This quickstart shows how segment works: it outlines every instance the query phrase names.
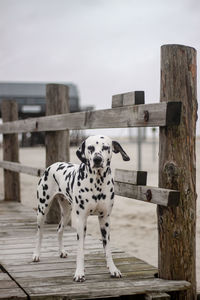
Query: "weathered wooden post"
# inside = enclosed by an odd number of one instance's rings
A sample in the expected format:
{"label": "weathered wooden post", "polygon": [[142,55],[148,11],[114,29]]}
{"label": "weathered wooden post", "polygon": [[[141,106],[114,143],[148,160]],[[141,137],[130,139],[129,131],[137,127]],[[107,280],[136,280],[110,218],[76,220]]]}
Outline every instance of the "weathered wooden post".
{"label": "weathered wooden post", "polygon": [[196,218],[196,154],[195,149],[196,127],[197,116],[196,55],[196,51],[194,48],[178,45],[165,45],[161,47],[161,87],[160,102],[167,101],[178,100],[182,102],[182,108],[180,126],[169,126],[160,129],[159,162],[159,187],[172,189],[176,189],[180,191],[180,202],[178,207],[166,207],[159,206],[157,211],[158,217],[159,246],[158,251],[158,261],[159,277],[166,279],[182,279],[191,282],[191,287],[184,295],[178,294],[176,299],[186,299],[191,300],[196,298],[196,246],[195,242]]}
{"label": "weathered wooden post", "polygon": [[[4,200],[6,200],[20,202],[20,180],[19,173],[7,170],[4,170]],[[15,162],[19,162],[19,149],[18,134],[4,134],[3,137],[3,160]],[[18,119],[18,106],[16,101],[7,100],[3,100],[1,104],[1,111],[3,123],[4,122],[14,121]]]}
{"label": "weathered wooden post", "polygon": [[[56,162],[61,161],[69,161],[69,130],[64,130],[66,131],[46,132],[45,140],[46,148],[46,167]],[[68,87],[64,85],[56,84],[48,84],[46,88],[46,116],[52,115],[68,113],[69,111],[69,104]],[[59,223],[60,219],[60,209],[57,201],[54,201],[47,216],[46,223]]]}

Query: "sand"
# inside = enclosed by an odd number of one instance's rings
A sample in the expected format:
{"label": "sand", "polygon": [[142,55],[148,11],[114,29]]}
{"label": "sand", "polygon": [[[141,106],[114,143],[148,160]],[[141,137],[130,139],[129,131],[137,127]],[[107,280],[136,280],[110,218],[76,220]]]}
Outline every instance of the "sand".
{"label": "sand", "polygon": [[[111,218],[111,244],[120,248],[137,257],[142,259],[155,266],[157,266],[157,259],[158,255],[157,250],[158,245],[156,209],[156,205],[122,197],[116,196]],[[152,145],[148,143],[142,147],[142,170],[148,171],[147,185],[158,186],[158,143],[156,146],[156,155],[152,151]],[[35,177],[21,174],[21,195],[22,203],[31,209],[37,206],[36,197],[36,186],[39,179]],[[36,167],[45,167],[45,151],[43,147],[37,147],[35,148],[26,148],[20,149],[20,162],[24,164]],[[123,147],[127,152],[131,159],[130,162],[123,162],[120,157],[120,154],[113,155],[112,165],[112,169],[119,168],[134,170],[137,170],[137,146],[133,143],[123,143]],[[200,207],[197,200],[197,277],[198,289],[200,289],[200,259],[199,255],[200,247]],[[100,235],[97,217],[92,216],[88,218],[88,232],[100,239]],[[200,194],[200,139],[197,142],[197,193]],[[76,148],[72,147],[70,151],[71,162],[78,163],[78,159],[75,154]],[[3,173],[1,168],[0,171],[0,198],[3,198]],[[0,149],[0,159],[2,159],[2,149]],[[75,226],[75,220],[73,217],[73,226]]]}

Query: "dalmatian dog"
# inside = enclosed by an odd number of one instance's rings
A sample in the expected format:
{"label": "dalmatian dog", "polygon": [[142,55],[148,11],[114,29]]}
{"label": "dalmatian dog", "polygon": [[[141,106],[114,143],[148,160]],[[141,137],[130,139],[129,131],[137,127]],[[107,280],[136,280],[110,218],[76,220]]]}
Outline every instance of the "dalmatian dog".
{"label": "dalmatian dog", "polygon": [[107,265],[112,277],[121,277],[121,273],[114,264],[110,248],[110,217],[114,200],[114,182],[110,167],[112,152],[116,153],[120,153],[124,161],[131,160],[118,142],[112,141],[109,137],[98,135],[100,136],[90,136],[80,146],[76,153],[81,162],[81,165],[63,162],[58,162],[53,164],[46,169],[38,184],[37,195],[38,200],[37,221],[37,226],[36,247],[33,256],[33,261],[38,263],[40,256],[40,252],[43,233],[43,227],[45,220],[47,214],[54,197],[58,194],[63,195],[58,199],[61,211],[61,220],[58,227],[58,237],[59,257],[64,258],[68,256],[63,246],[63,236],[64,226],[68,223],[72,208],[77,216],[77,237],[78,245],[76,265],[76,271],[74,277],[74,281],[81,282],[85,281],[84,264],[84,241],[86,233],[87,216],[92,215],[97,215],[99,220],[100,228]]}

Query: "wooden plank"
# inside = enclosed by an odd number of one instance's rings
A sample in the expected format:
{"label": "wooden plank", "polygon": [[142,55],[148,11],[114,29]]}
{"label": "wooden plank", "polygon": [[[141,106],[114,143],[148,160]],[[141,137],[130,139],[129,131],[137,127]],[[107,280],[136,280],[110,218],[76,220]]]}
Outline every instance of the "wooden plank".
{"label": "wooden plank", "polygon": [[[20,261],[24,261],[23,260],[30,263],[32,260],[33,250],[31,253],[31,251],[28,253],[23,253],[15,254],[13,251],[13,254],[4,255],[4,259],[3,262],[1,257],[1,263],[8,263],[9,261],[13,261],[19,258]],[[59,258],[58,253],[58,251],[46,251],[41,253],[41,261],[50,259],[55,260],[58,258]],[[103,249],[97,248],[89,248],[91,249],[86,249],[85,252],[86,255],[103,255]],[[69,256],[75,256],[77,253],[77,247],[75,250],[75,248],[73,249],[66,249],[69,251],[67,251]],[[122,251],[118,250],[112,249],[112,253],[123,253]]]}
{"label": "wooden plank", "polygon": [[[47,277],[45,281],[45,278],[35,278],[34,280],[30,278],[20,278],[18,279],[20,283],[25,289],[28,287],[49,286],[50,289],[52,289],[52,286],[59,285],[71,285],[72,283],[72,277],[73,271],[71,275],[72,276],[66,277],[68,276],[52,277]],[[105,281],[110,282],[114,281],[113,280],[110,276],[108,272],[106,273],[108,274],[98,274],[88,275],[86,280],[88,285],[94,284],[96,281],[101,282]],[[134,275],[129,276],[128,274],[123,276],[122,280],[125,282],[132,280],[139,280],[152,279],[152,272],[147,271],[149,272],[143,275],[137,273]]]}
{"label": "wooden plank", "polygon": [[[19,202],[20,202],[20,178],[18,173],[16,173],[6,170],[4,170],[4,200]],[[7,135],[3,134],[3,160],[18,162],[19,160],[19,147],[18,136],[17,134]],[[8,122],[18,120],[18,106],[16,102],[17,101],[5,100],[1,102],[1,111],[3,122]]]}
{"label": "wooden plank", "polygon": [[[55,244],[56,238],[47,243],[44,241],[43,245],[43,249],[53,249],[57,250],[57,246]],[[90,241],[85,243],[86,247],[86,248],[92,246],[96,248],[101,248],[102,246],[102,242],[97,240],[95,241]],[[20,244],[16,245],[9,245],[6,247],[1,246],[0,249],[0,255],[2,251],[6,251],[6,248],[8,251],[14,249],[17,251],[19,250],[17,249],[21,249]],[[67,242],[63,241],[64,245],[65,246],[69,248],[72,247],[76,247],[77,245],[77,241],[75,240],[73,241]],[[29,248],[30,249],[32,250],[35,245],[35,243],[28,244],[22,243],[24,249],[27,249],[27,253]],[[9,254],[9,253],[10,252],[6,253]]]}
{"label": "wooden plank", "polygon": [[177,206],[179,202],[180,193],[178,191],[147,186],[137,186],[132,184],[120,182],[115,182],[115,194],[121,196],[134,199],[151,203],[158,204],[164,206]]}
{"label": "wooden plank", "polygon": [[[7,280],[11,279],[10,278],[7,273],[6,273],[1,270],[2,268],[1,264],[0,266],[0,281]],[[1,284],[0,287],[1,288],[2,288]]]}
{"label": "wooden plank", "polygon": [[[98,242],[94,243],[94,242],[90,244],[89,243],[85,243],[85,249],[100,249],[104,246],[102,246],[102,243]],[[58,247],[59,246],[55,245],[55,241],[54,243],[54,247],[50,247],[47,245],[43,245],[42,249],[42,253],[47,252],[57,252]],[[32,253],[32,248],[16,248],[15,251],[16,254],[19,254]],[[12,248],[10,249],[0,250],[0,254],[2,255],[6,255],[13,254],[13,252]],[[66,250],[76,250],[77,248],[77,244],[75,243],[70,245],[66,244],[65,246]]]}
{"label": "wooden plank", "polygon": [[131,105],[135,105],[144,104],[145,102],[144,91],[132,91],[134,92],[130,92],[121,94],[113,95],[112,98],[112,108],[124,106]]}
{"label": "wooden plank", "polygon": [[[14,288],[18,287],[14,281],[13,282],[9,275],[5,272],[2,271],[1,268],[2,270],[2,265],[0,265],[0,292],[1,290],[1,289],[6,288],[7,288],[7,284],[10,287],[14,287]],[[4,281],[5,285],[2,284]]]}
{"label": "wooden plank", "polygon": [[[14,265],[4,264],[4,266],[8,272],[15,272],[20,273],[36,271],[43,271],[45,267],[45,271],[56,270],[74,269],[76,265],[76,259],[70,260],[70,257],[69,257],[65,259],[60,259],[59,262],[51,262],[43,264],[41,259],[41,263],[27,263],[23,265]],[[142,262],[142,261],[138,263],[139,262],[130,259],[128,260],[122,259],[124,260],[118,261],[116,258],[114,261],[119,268],[129,267],[130,271],[134,271],[152,269],[157,269],[151,266],[150,266],[146,263]],[[93,269],[96,267],[106,270],[106,260],[105,258],[100,260],[93,258],[93,259],[85,261],[85,267],[88,269]]]}
{"label": "wooden plank", "polygon": [[[26,248],[32,248],[35,244],[33,240],[33,239],[28,240],[19,238],[19,242],[17,243],[14,242],[10,243],[9,243],[6,241],[5,240],[6,244],[3,244],[3,241],[1,240],[2,241],[2,245],[0,245],[0,251],[4,249],[4,250],[15,249],[19,249],[23,246],[24,250]],[[57,238],[56,232],[54,236],[54,237],[48,240],[47,241],[46,236],[44,236],[43,245],[45,247],[50,247],[55,246],[55,241]],[[69,239],[63,238],[63,243],[70,246],[73,245],[73,246],[77,244],[76,237],[72,238],[74,239]],[[97,244],[102,245],[102,242],[97,239],[92,239],[90,240],[86,239],[85,244],[88,245],[92,244],[99,245]]]}
{"label": "wooden plank", "polygon": [[[50,269],[46,269],[40,270],[35,269],[31,270],[31,268],[23,272],[24,271],[18,271],[17,266],[14,271],[12,270],[12,275],[18,282],[19,278],[41,278],[54,277],[54,278],[62,276],[70,277],[71,278],[76,268],[76,263],[74,262],[73,264],[69,265],[69,268],[55,267],[55,269],[51,268],[52,266],[51,264]],[[137,273],[141,273],[141,274],[146,271],[150,271],[153,278],[153,274],[158,270],[155,268],[145,263],[143,264],[137,264],[132,267],[132,266],[128,264],[120,265],[120,271],[122,272],[122,276],[129,275],[131,276]],[[95,266],[88,268],[90,267],[87,267],[86,272],[87,275],[102,274],[109,274],[109,272],[107,268],[105,262],[105,266],[98,266],[98,270]],[[46,267],[48,266],[47,264]]]}
{"label": "wooden plank", "polygon": [[[26,243],[34,243],[32,236],[29,235],[23,238],[19,237],[13,237],[13,236],[8,239],[6,237],[2,238],[4,237],[1,238],[2,243],[5,243],[5,245],[11,245],[15,244],[16,245],[28,242]],[[57,238],[56,232],[56,228],[49,228],[49,226],[44,226],[44,243],[48,243],[49,241],[56,240]],[[63,241],[67,243],[69,240],[76,239],[76,234],[74,229],[73,232],[69,232],[67,227],[64,232],[63,239]],[[92,241],[96,241],[97,239],[90,237],[92,236],[87,235],[86,240],[86,242],[91,240]],[[36,230],[37,227],[35,223],[34,226],[31,228],[35,230],[32,230],[33,234],[37,231]],[[11,229],[12,231],[14,230],[12,229]],[[26,229],[28,228],[23,228]],[[4,246],[3,244],[2,247]]]}
{"label": "wooden plank", "polygon": [[[29,262],[25,260],[21,257],[19,261],[13,261],[6,259],[3,260],[4,268],[10,272],[16,271],[16,270],[20,272],[25,271],[30,271],[30,269],[35,270],[44,270],[49,269],[47,270],[57,269],[57,270],[61,269],[65,269],[65,267],[70,268],[74,268],[76,261],[76,255],[70,255],[65,259],[61,259],[59,256],[50,258],[52,259],[43,258],[37,264],[30,261]],[[103,266],[105,266],[106,262],[106,260],[104,256],[103,255],[100,259],[94,254],[89,257],[89,254],[85,259],[85,263],[86,267]],[[131,264],[129,265],[133,266],[131,265],[137,265],[144,266],[147,264],[142,261],[134,258],[135,257],[130,257],[128,260],[127,257],[120,258],[120,259],[115,256],[114,261],[118,266]]]}
{"label": "wooden plank", "polygon": [[17,285],[15,281],[13,281],[7,273],[3,272],[2,273],[0,269],[0,298],[1,300],[10,299],[27,299],[27,296],[21,288]]}
{"label": "wooden plank", "polygon": [[14,289],[18,288],[18,287],[15,282],[16,281],[14,281],[10,279],[8,280],[0,280],[0,295],[3,288],[4,289]]}
{"label": "wooden plank", "polygon": [[[12,261],[8,259],[4,258],[3,263],[6,270],[7,266],[11,271],[11,268],[22,267],[22,268],[28,265],[30,269],[32,265],[37,267],[35,268],[41,268],[45,269],[46,265],[58,265],[58,269],[61,264],[66,263],[71,263],[76,261],[76,255],[74,254],[75,255],[70,254],[67,258],[68,259],[61,259],[59,256],[55,257],[50,258],[52,259],[46,258],[41,258],[43,259],[39,262],[37,264],[31,261],[26,261],[23,257],[19,258],[20,259],[16,261]],[[141,260],[135,257],[127,257],[127,253],[114,253],[113,256],[114,262],[118,265],[131,263],[132,264],[143,264],[145,263]],[[89,265],[93,265],[94,261],[98,264],[106,265],[105,264],[106,260],[105,259],[105,254],[101,253],[97,254],[89,255],[90,254],[85,255],[85,262]]]}
{"label": "wooden plank", "polygon": [[165,293],[149,293],[145,295],[145,300],[169,300],[171,298],[169,294]]}
{"label": "wooden plank", "polygon": [[0,161],[0,167],[11,171],[18,172],[26,174],[35,176],[39,176],[40,177],[43,173],[45,169],[43,168],[37,168],[23,165],[19,163],[7,161]]}
{"label": "wooden plank", "polygon": [[[50,277],[34,278],[34,281],[32,278],[22,277],[18,278],[17,281],[24,287],[25,291],[27,287],[36,287],[49,286],[51,290],[51,287],[57,285],[66,285],[70,284],[71,285],[73,281],[73,278],[72,280],[74,270],[72,270],[71,274],[68,276],[64,275],[56,277]],[[132,272],[124,274],[122,279],[124,282],[134,280],[140,280],[153,279],[154,270],[145,270],[147,271],[142,271]],[[96,281],[101,282],[107,281],[108,283],[116,279],[111,278],[109,273],[107,270],[107,273],[97,274],[87,274],[87,282],[86,282],[90,287],[90,285],[95,283]]]}
{"label": "wooden plank", "polygon": [[[113,255],[114,260],[119,261],[119,263],[122,259],[123,261],[129,259],[135,263],[137,263],[144,262],[139,259],[135,257],[129,256],[127,253],[123,252],[115,252],[114,250]],[[15,266],[13,265],[23,265],[28,263],[32,263],[34,264],[31,260],[28,261],[24,258],[23,257],[19,257],[19,259],[14,261],[15,260],[10,260],[10,258],[5,258],[4,256],[3,261],[6,267],[7,263],[9,265]],[[98,261],[105,261],[105,256],[103,252],[104,251],[96,253],[94,253],[91,255],[86,253],[85,256],[85,260],[88,261],[95,259]],[[41,264],[58,263],[62,263],[63,261],[58,255],[56,256],[52,256],[51,260],[50,261],[48,257],[42,257],[42,260],[38,263]],[[76,253],[70,253],[70,254],[67,258],[68,261],[72,261],[76,260]]]}
{"label": "wooden plank", "polygon": [[147,172],[143,171],[133,171],[121,169],[115,169],[115,175],[114,177],[115,181],[120,182],[128,183],[136,185],[146,185],[147,177]]}
{"label": "wooden plank", "polygon": [[10,299],[15,300],[20,299],[18,300],[28,299],[27,295],[19,288],[12,288],[10,289],[1,289],[0,292],[0,299],[3,300],[8,300]]}
{"label": "wooden plank", "polygon": [[[54,243],[55,247],[51,247],[48,245],[44,245],[42,248],[42,254],[46,253],[57,252],[59,246],[55,245],[55,240]],[[98,242],[100,243],[94,243],[88,244],[88,242],[85,246],[85,250],[94,249],[98,250],[99,249],[101,250],[103,246],[102,247],[102,243]],[[19,248],[15,249],[15,253],[18,255],[19,253],[19,255],[28,253],[32,254],[32,252],[33,248],[29,247],[31,248],[26,248],[22,249]],[[65,246],[66,250],[70,251],[78,249],[76,244],[69,244],[71,245],[65,244]],[[12,247],[10,250],[9,248],[6,254],[6,249],[2,250],[1,248],[0,253],[1,255],[5,255],[7,256],[11,254],[13,254],[13,252]]]}
{"label": "wooden plank", "polygon": [[[106,297],[115,297],[125,295],[130,295],[143,294],[144,291],[149,292],[164,292],[167,290],[171,291],[182,290],[186,289],[191,285],[188,283],[179,281],[175,282],[171,281],[162,281],[158,279],[147,280],[139,281],[124,281],[120,279],[116,280],[100,282],[97,281],[93,284],[88,285],[87,282],[83,283],[80,285],[75,284],[59,285],[52,286],[50,293],[49,286],[35,287],[27,288],[28,292],[33,299],[38,299],[35,297],[47,297],[51,293],[52,296],[62,296],[66,295],[70,298],[76,299],[81,298],[85,298],[89,299],[99,297],[103,298]],[[60,297],[55,299],[61,299]]]}
{"label": "wooden plank", "polygon": [[167,102],[151,104],[137,105],[117,108],[84,112],[73,113],[28,119],[5,123],[0,125],[0,132],[5,134],[29,132],[49,131],[66,130],[66,129],[75,130],[109,128],[145,127],[165,126],[172,125],[178,125],[180,121],[181,107],[181,102],[177,101],[175,102]]}
{"label": "wooden plank", "polygon": [[[21,285],[24,280],[28,281],[27,280],[32,278],[36,281],[44,280],[44,278],[48,279],[49,278],[55,278],[55,281],[58,281],[60,277],[66,277],[66,283],[71,283],[73,275],[76,269],[76,262],[70,267],[66,266],[67,269],[61,268],[62,265],[60,263],[60,269],[56,268],[48,269],[44,269],[44,267],[48,267],[43,265],[43,269],[35,269],[31,272],[31,270],[19,271],[20,272],[11,271],[13,276],[17,282]],[[126,269],[124,265],[118,265],[122,273],[124,280],[137,278],[137,276],[141,278],[147,276],[153,278],[156,269],[152,267],[146,268],[142,267],[135,270],[128,265]],[[90,266],[85,266],[86,276],[89,280],[93,280],[92,275],[98,278],[103,281],[105,277],[109,279],[110,275],[106,266]],[[33,282],[31,286],[37,286],[37,282]],[[49,284],[52,285],[52,280]],[[129,272],[125,271],[129,269]],[[48,285],[48,283],[45,284]]]}

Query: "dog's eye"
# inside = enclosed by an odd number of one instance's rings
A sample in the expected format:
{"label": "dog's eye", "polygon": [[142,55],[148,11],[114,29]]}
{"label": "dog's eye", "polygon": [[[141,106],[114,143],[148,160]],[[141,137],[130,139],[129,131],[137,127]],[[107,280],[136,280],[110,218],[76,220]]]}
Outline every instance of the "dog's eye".
{"label": "dog's eye", "polygon": [[88,149],[92,154],[95,150],[94,146],[88,146]]}
{"label": "dog's eye", "polygon": [[105,146],[105,144],[102,148],[103,152],[105,150],[109,150],[110,147],[109,146]]}

